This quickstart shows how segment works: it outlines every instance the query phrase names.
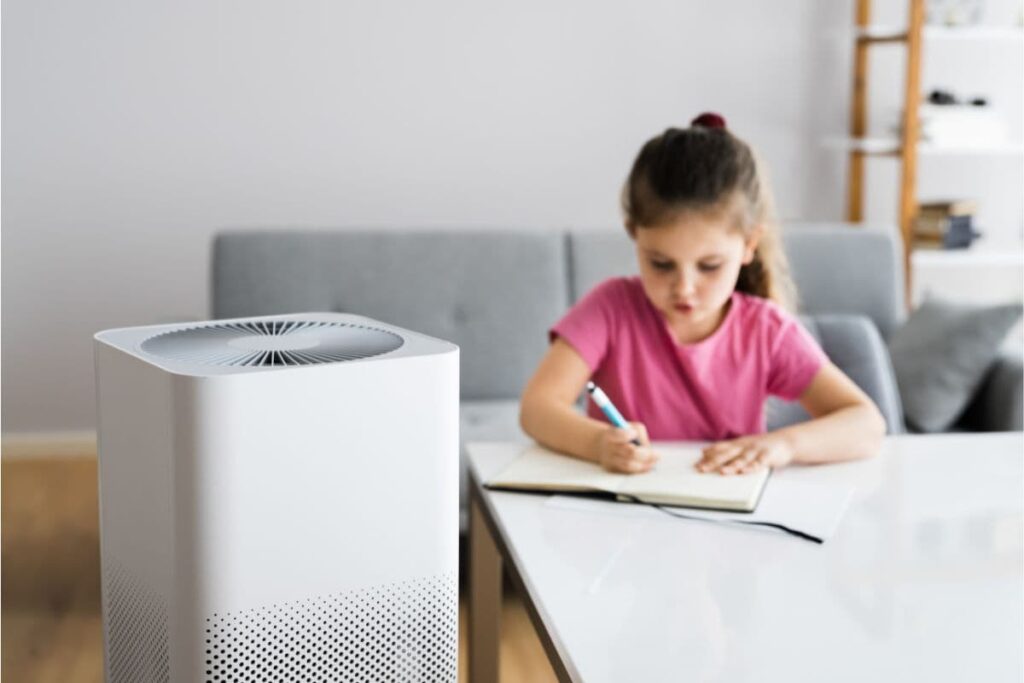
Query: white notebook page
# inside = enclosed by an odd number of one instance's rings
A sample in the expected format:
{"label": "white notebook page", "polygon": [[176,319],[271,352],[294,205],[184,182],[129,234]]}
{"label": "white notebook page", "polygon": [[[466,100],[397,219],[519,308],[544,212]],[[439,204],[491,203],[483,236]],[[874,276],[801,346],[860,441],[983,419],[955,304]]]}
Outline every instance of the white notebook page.
{"label": "white notebook page", "polygon": [[693,468],[701,456],[702,445],[677,442],[658,442],[652,447],[662,457],[651,471],[640,474],[616,474],[607,472],[597,464],[570,456],[556,453],[537,445],[530,446],[504,470],[486,483],[495,486],[530,488],[546,483],[560,487],[582,490],[595,489],[644,497],[656,497],[660,495],[677,495],[704,501],[753,503],[770,471],[765,470],[743,475],[724,475],[698,472]]}

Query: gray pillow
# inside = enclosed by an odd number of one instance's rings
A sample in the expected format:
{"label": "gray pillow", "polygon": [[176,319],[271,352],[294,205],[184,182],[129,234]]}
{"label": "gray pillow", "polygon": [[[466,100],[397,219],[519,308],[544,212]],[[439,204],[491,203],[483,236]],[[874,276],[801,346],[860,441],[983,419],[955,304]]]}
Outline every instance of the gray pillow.
{"label": "gray pillow", "polygon": [[936,432],[948,429],[969,404],[989,368],[997,356],[1002,342],[1011,328],[1021,316],[1022,310],[1019,303],[988,307],[965,306],[927,299],[909,318],[903,327],[896,332],[889,341],[889,348],[908,425],[917,431]]}

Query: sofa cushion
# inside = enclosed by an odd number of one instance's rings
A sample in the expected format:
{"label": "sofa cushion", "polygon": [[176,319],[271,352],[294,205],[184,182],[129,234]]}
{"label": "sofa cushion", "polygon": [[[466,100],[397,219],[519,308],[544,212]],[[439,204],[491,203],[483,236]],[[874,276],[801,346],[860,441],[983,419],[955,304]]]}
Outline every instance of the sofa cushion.
{"label": "sofa cushion", "polygon": [[908,423],[915,431],[934,432],[948,429],[964,411],[982,383],[999,353],[1000,346],[1009,331],[1021,316],[1021,306],[1017,304],[982,307],[960,305],[929,299],[913,312],[905,325],[892,336],[889,347]]}
{"label": "sofa cushion", "polygon": [[215,239],[213,254],[213,316],[223,318],[315,311],[353,312],[453,342],[460,346],[462,400],[516,397],[546,350],[546,331],[568,307],[565,240],[559,231],[447,230],[355,230],[321,231],[283,230],[224,232]]}

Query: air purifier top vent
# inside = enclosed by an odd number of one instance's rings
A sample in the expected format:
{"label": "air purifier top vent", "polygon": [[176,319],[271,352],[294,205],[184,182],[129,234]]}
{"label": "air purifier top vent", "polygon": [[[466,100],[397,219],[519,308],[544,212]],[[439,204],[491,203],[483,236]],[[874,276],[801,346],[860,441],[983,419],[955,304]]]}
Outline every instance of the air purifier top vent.
{"label": "air purifier top vent", "polygon": [[403,345],[400,335],[372,327],[347,323],[306,320],[278,320],[258,319],[208,324],[185,328],[157,334],[143,341],[140,348],[145,352],[165,359],[209,366],[230,366],[251,367],[313,365],[367,358],[392,351]]}
{"label": "air purifier top vent", "polygon": [[457,353],[459,347],[448,342],[354,314],[316,312],[114,329],[98,332],[94,337],[101,346],[110,347],[175,374],[200,377],[301,369],[305,366],[346,365],[350,362],[372,362],[377,359]]}

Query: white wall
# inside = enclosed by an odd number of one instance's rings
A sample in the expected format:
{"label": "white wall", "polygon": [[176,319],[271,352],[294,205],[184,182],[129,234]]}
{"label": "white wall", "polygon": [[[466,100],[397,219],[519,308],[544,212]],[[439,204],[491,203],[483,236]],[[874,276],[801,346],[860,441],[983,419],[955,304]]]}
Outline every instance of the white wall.
{"label": "white wall", "polygon": [[773,172],[781,213],[796,218],[840,218],[843,204],[843,160],[820,146],[822,137],[846,129],[850,45],[825,31],[849,25],[851,2],[733,0],[716,3],[641,0],[631,3],[585,1],[490,3],[438,0],[432,3],[300,2],[182,0],[164,3],[9,0],[3,4],[3,432],[89,429],[94,424],[91,335],[102,328],[201,318],[207,314],[208,247],[212,233],[225,226],[585,226],[617,223],[617,189],[644,139],[703,110],[716,110],[762,152]]}

